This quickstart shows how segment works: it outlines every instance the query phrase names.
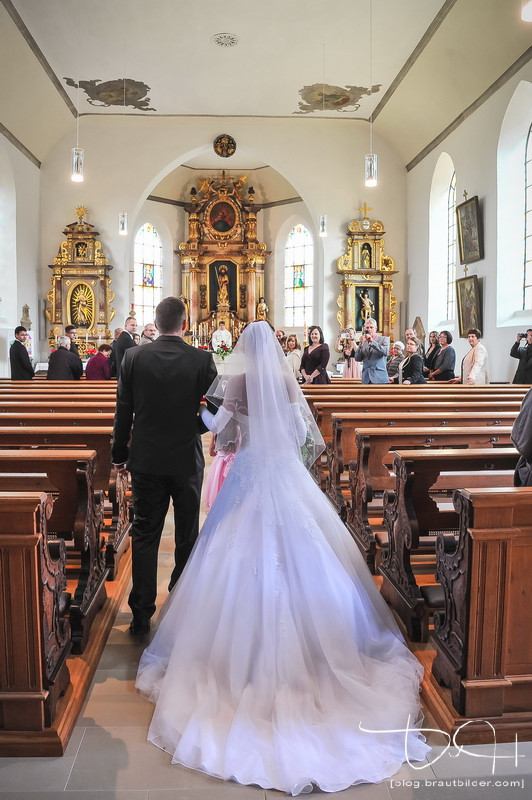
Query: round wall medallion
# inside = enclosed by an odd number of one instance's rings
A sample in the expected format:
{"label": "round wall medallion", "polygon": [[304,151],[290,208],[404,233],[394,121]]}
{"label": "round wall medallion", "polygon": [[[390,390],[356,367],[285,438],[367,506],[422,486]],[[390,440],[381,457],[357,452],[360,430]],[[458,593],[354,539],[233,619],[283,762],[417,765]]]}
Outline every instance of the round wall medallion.
{"label": "round wall medallion", "polygon": [[213,148],[216,154],[225,158],[232,156],[236,150],[236,142],[233,137],[227,134],[222,134],[216,138],[213,144]]}
{"label": "round wall medallion", "polygon": [[211,39],[212,43],[218,46],[227,48],[228,47],[233,47],[237,45],[239,40],[237,35],[230,33],[226,32],[222,32],[214,35]]}

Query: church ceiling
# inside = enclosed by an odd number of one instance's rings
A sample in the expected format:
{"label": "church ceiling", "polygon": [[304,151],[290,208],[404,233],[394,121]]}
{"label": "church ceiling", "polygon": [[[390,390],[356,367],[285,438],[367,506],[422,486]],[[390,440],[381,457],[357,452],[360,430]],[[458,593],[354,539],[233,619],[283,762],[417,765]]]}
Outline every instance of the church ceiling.
{"label": "church ceiling", "polygon": [[[134,114],[148,116],[245,116],[311,119],[320,117],[367,120],[373,114],[376,131],[390,139],[407,164],[504,75],[531,56],[532,28],[519,20],[520,0],[371,0],[241,0],[188,2],[177,0],[0,0],[0,128],[41,161],[71,126],[78,107],[80,115]],[[372,9],[372,35],[370,40],[370,5]]]}

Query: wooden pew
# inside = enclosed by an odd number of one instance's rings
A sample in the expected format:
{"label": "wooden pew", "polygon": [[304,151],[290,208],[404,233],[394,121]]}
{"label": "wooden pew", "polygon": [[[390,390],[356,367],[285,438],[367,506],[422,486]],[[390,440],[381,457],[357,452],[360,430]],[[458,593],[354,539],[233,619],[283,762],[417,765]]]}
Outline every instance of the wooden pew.
{"label": "wooden pew", "polygon": [[[418,584],[412,563],[412,557],[424,553],[435,555],[436,533],[443,532],[458,534],[459,518],[455,510],[442,510],[432,493],[440,486],[447,488],[450,484],[454,489],[470,487],[473,482],[479,487],[513,487],[513,474],[520,455],[514,447],[455,450],[427,450],[399,451],[394,454],[393,469],[395,476],[395,489],[384,493],[384,519],[388,541],[378,570],[383,577],[381,593],[405,623],[409,637],[414,641],[428,641],[430,609],[443,603],[443,593],[440,587],[424,587]],[[447,473],[445,481],[442,473]]]}
{"label": "wooden pew", "polygon": [[[0,450],[0,489],[4,491],[17,491],[29,484],[39,484],[40,489],[54,494],[55,500],[48,522],[48,534],[72,543],[70,548],[74,553],[73,579],[75,583],[70,609],[70,622],[73,652],[82,652],[87,641],[92,620],[106,598],[105,582],[108,570],[105,566],[101,542],[102,514],[100,492],[94,492],[94,479],[96,464],[96,452],[85,449],[71,450],[31,449],[25,450]],[[23,476],[30,474],[31,480]]]}
{"label": "wooden pew", "polygon": [[11,731],[39,731],[52,724],[58,697],[66,691],[70,678],[66,660],[71,648],[70,629],[67,614],[70,597],[66,592],[65,561],[65,546],[63,541],[49,542],[47,538],[47,521],[52,509],[51,496],[40,492],[0,492],[0,584],[4,601],[0,618],[0,710],[1,728]]}
{"label": "wooden pew", "polygon": [[474,428],[454,426],[421,429],[394,426],[390,428],[361,428],[356,430],[356,458],[349,464],[349,478],[351,497],[351,502],[346,511],[346,526],[365,555],[370,571],[375,572],[375,538],[369,518],[368,507],[374,498],[375,492],[393,488],[395,484],[395,477],[390,471],[392,458],[389,451],[425,447],[439,448],[444,447],[482,447],[511,446],[511,426],[481,426]]}
{"label": "wooden pew", "polygon": [[61,447],[74,448],[85,447],[96,451],[98,455],[94,477],[94,489],[109,493],[111,520],[105,529],[106,539],[105,561],[108,569],[108,577],[111,581],[115,577],[121,555],[129,547],[130,513],[127,497],[128,490],[127,475],[118,474],[111,466],[111,426],[38,426],[26,427],[4,426],[0,425],[0,448],[13,447]]}
{"label": "wooden pew", "polygon": [[362,416],[358,414],[331,414],[332,437],[326,446],[326,458],[325,485],[327,494],[344,520],[350,500],[348,467],[350,462],[357,457],[356,442],[356,429],[362,426],[377,427],[463,427],[512,425],[518,412],[510,411],[501,412],[479,411],[447,412],[432,408],[415,414],[404,412],[395,413],[392,419],[387,413],[369,413]]}
{"label": "wooden pew", "polygon": [[30,427],[50,425],[55,427],[60,426],[72,427],[87,426],[97,426],[108,425],[112,427],[114,420],[114,413],[110,412],[88,413],[81,413],[74,410],[70,412],[61,412],[57,413],[45,412],[38,413],[36,412],[9,412],[0,413],[0,427],[11,426]]}
{"label": "wooden pew", "polygon": [[116,406],[115,400],[108,400],[104,401],[81,398],[77,400],[66,401],[62,400],[58,401],[53,400],[43,397],[38,400],[32,400],[0,401],[0,413],[69,413],[76,412],[81,414],[86,413],[92,414],[107,413],[114,413]]}
{"label": "wooden pew", "polygon": [[[532,565],[532,488],[459,490],[455,495],[454,504],[461,524],[457,540],[439,534],[437,540],[437,576],[444,590],[444,611],[435,615],[433,640],[436,650],[432,671],[436,679],[451,690],[452,703],[458,712],[470,718],[489,719],[497,731],[499,727],[511,732],[512,741],[517,731],[532,726],[532,652],[527,632],[530,627],[530,577]],[[497,741],[505,740],[497,735]]]}

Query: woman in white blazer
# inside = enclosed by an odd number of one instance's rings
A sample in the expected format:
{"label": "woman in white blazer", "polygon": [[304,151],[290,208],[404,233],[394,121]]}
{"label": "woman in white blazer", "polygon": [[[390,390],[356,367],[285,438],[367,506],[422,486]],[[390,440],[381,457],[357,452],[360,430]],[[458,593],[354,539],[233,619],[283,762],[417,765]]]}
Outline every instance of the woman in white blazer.
{"label": "woman in white blazer", "polygon": [[462,378],[462,383],[472,385],[489,384],[488,369],[488,354],[486,349],[480,341],[481,337],[481,333],[476,327],[468,330],[468,339],[471,349],[463,359],[461,368]]}

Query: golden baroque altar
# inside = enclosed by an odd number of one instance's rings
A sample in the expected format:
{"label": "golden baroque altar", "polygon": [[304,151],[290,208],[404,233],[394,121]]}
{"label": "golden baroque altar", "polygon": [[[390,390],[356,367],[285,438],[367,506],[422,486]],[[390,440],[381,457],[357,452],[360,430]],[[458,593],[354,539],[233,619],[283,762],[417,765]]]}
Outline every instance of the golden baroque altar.
{"label": "golden baroque altar", "polygon": [[179,254],[182,266],[182,296],[187,308],[188,318],[187,327],[195,341],[207,345],[220,321],[224,321],[235,342],[245,324],[260,315],[261,299],[264,294],[264,264],[269,253],[264,242],[257,239],[257,210],[255,206],[254,190],[251,185],[244,194],[246,175],[238,178],[226,177],[225,170],[220,178],[206,178],[202,180],[199,189],[191,188],[190,201],[184,206],[188,216],[188,239],[179,245]]}

